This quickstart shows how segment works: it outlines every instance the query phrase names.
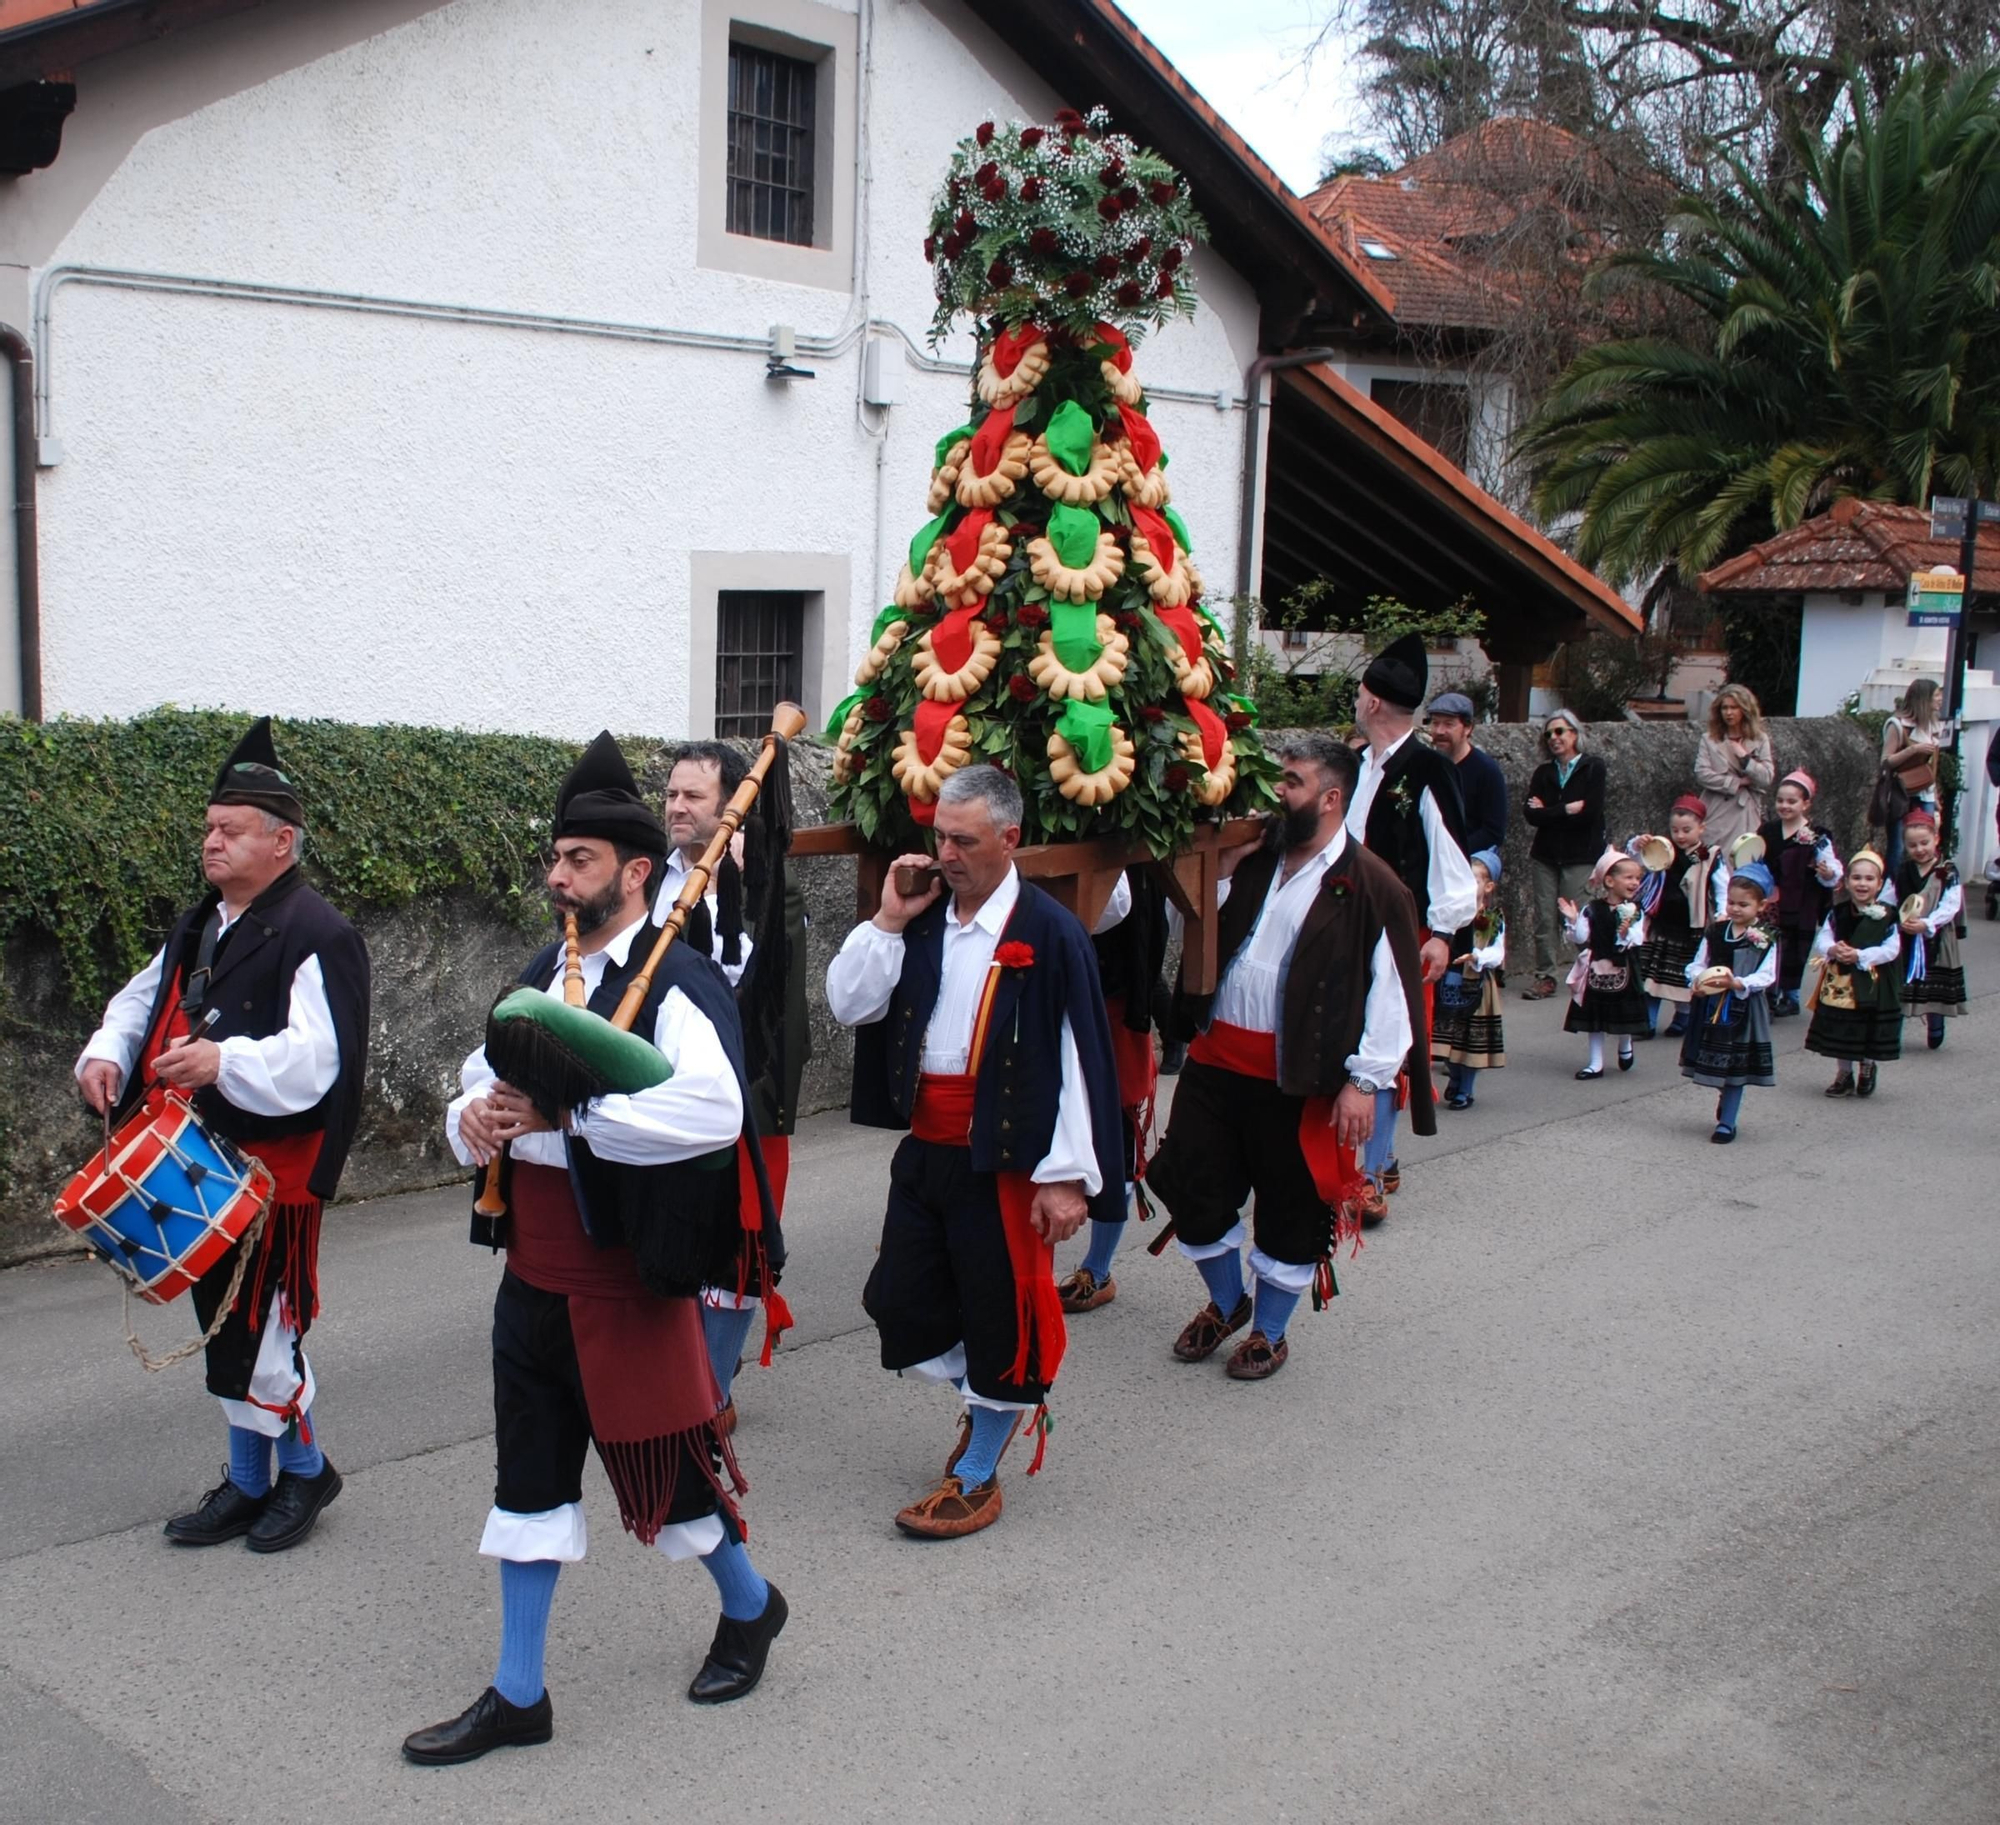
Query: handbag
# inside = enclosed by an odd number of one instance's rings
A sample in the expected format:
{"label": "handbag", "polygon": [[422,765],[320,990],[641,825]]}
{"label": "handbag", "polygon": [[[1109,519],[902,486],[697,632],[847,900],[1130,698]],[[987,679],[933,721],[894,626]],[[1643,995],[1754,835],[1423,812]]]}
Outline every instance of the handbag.
{"label": "handbag", "polygon": [[1885,765],[1895,773],[1898,781],[1908,793],[1915,794],[1930,790],[1935,786],[1937,778],[1936,754],[1910,755],[1906,747],[1886,760]]}
{"label": "handbag", "polygon": [[1868,811],[1868,822],[1873,827],[1891,831],[1899,827],[1912,802],[1910,793],[1891,764],[1885,761],[1880,768]]}

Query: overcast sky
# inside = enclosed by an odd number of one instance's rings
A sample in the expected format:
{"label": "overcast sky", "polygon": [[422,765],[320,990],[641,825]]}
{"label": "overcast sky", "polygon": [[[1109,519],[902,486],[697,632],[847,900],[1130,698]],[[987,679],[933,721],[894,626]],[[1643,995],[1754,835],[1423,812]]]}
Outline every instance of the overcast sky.
{"label": "overcast sky", "polygon": [[1313,189],[1320,169],[1321,147],[1329,133],[1347,133],[1354,125],[1352,92],[1343,57],[1337,49],[1316,57],[1308,74],[1298,66],[1324,8],[1317,0],[1119,0],[1123,8],[1203,95],[1296,192]]}

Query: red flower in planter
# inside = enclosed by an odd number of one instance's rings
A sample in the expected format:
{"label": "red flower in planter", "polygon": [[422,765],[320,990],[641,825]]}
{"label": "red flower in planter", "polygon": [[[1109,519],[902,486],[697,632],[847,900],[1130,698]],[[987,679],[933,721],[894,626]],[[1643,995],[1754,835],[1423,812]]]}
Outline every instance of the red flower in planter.
{"label": "red flower in planter", "polygon": [[1005,969],[1024,970],[1035,964],[1035,954],[1032,946],[1022,941],[1007,941],[998,945],[994,954],[994,961]]}

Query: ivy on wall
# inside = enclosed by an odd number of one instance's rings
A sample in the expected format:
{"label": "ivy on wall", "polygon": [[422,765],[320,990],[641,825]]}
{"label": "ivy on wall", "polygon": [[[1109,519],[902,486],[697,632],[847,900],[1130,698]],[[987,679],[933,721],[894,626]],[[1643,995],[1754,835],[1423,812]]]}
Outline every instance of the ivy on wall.
{"label": "ivy on wall", "polygon": [[[0,717],[0,946],[37,929],[59,944],[69,989],[81,1005],[94,1006],[150,956],[176,915],[205,891],[198,858],[207,794],[218,766],[251,719],[241,714],[166,709],[129,721],[28,723]],[[298,785],[308,811],[306,874],[341,909],[399,907],[421,897],[466,890],[529,922],[557,788],[579,752],[574,745],[538,738],[403,726],[301,721],[274,725],[280,763]],[[625,749],[642,776],[659,764],[658,745],[627,741]]]}

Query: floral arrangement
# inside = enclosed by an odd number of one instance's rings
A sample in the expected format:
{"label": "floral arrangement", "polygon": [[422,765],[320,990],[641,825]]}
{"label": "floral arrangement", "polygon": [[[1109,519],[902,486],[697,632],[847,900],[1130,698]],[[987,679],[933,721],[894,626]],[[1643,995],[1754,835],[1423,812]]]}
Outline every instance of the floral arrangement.
{"label": "floral arrangement", "polygon": [[1197,818],[1234,815],[1271,804],[1276,771],[1257,739],[1253,704],[1235,691],[1227,636],[1205,607],[1189,529],[1172,504],[1168,454],[1151,422],[1132,350],[1141,334],[1195,309],[1186,256],[1202,227],[1173,168],[1109,130],[1106,114],[1063,112],[1050,127],[984,124],[956,152],[925,243],[939,299],[938,336],[964,311],[981,319],[968,420],[937,439],[926,511],[854,680],[826,729],[836,746],[834,808],[875,845],[910,846],[932,821],[941,784],[959,767],[986,761],[1009,771],[1023,786],[1025,840],[1124,835],[1165,856],[1185,846]]}

